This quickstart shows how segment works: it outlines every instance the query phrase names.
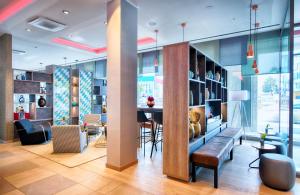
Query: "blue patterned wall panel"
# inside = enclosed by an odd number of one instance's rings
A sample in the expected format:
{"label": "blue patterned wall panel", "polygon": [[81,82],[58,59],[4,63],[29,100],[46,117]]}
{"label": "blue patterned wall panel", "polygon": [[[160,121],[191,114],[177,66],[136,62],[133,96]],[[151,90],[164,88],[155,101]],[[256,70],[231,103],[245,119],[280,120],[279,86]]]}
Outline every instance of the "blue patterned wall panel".
{"label": "blue patterned wall panel", "polygon": [[83,124],[84,116],[87,114],[91,114],[92,112],[92,92],[93,80],[93,76],[91,72],[88,72],[80,70],[79,73],[79,124]]}
{"label": "blue patterned wall panel", "polygon": [[56,68],[54,72],[54,76],[53,95],[54,106],[53,107],[53,124],[56,125],[61,125],[66,123],[62,120],[64,116],[67,122],[68,121],[70,116],[70,70],[66,68]]}

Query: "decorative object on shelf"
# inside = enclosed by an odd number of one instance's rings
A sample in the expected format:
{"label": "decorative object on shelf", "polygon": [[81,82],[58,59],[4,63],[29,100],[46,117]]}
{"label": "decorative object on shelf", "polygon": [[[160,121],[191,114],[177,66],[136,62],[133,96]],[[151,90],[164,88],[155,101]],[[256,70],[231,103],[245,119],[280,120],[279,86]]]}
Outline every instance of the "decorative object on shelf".
{"label": "decorative object on shelf", "polygon": [[199,122],[195,123],[193,123],[194,129],[194,138],[196,138],[200,136],[201,132],[201,126]]}
{"label": "decorative object on shelf", "polygon": [[25,119],[25,112],[23,106],[19,106],[18,108],[19,120],[24,119]]}
{"label": "decorative object on shelf", "polygon": [[205,99],[208,100],[209,98],[209,92],[208,88],[205,88]]}
{"label": "decorative object on shelf", "polygon": [[198,66],[196,63],[195,72],[195,76],[194,76],[196,80],[200,80],[200,71]]}
{"label": "decorative object on shelf", "polygon": [[207,78],[212,79],[214,79],[214,76],[211,70],[207,72]]}
{"label": "decorative object on shelf", "polygon": [[75,100],[74,102],[73,100],[72,105],[74,107],[78,106],[78,104]]}
{"label": "decorative object on shelf", "polygon": [[200,121],[201,114],[193,109],[191,109],[189,114],[190,118],[190,120],[192,123],[196,123]]}
{"label": "decorative object on shelf", "polygon": [[193,92],[194,91],[190,90],[189,95],[189,105],[192,106],[194,105],[194,100],[193,102],[194,98],[193,96]]}
{"label": "decorative object on shelf", "polygon": [[46,88],[44,87],[40,87],[40,93],[42,94],[46,94]]}
{"label": "decorative object on shelf", "polygon": [[199,96],[199,104],[202,105],[202,93],[200,91]]}
{"label": "decorative object on shelf", "polygon": [[147,99],[147,105],[150,109],[151,108],[155,105],[154,98],[155,97],[149,96]]}
{"label": "decorative object on shelf", "polygon": [[221,76],[219,72],[218,71],[215,76],[216,81],[218,81],[219,83]]}
{"label": "decorative object on shelf", "polygon": [[194,78],[194,73],[191,71],[189,71],[189,78],[192,79]]}
{"label": "decorative object on shelf", "polygon": [[264,146],[264,142],[266,138],[267,134],[266,133],[262,133],[260,137],[260,143],[262,147]]}
{"label": "decorative object on shelf", "polygon": [[200,120],[201,116],[200,112],[196,111],[198,110],[191,109],[189,113],[190,121],[190,123],[192,123],[194,131],[194,138],[198,137],[198,135],[199,137],[201,133],[201,129]]}
{"label": "decorative object on shelf", "polygon": [[107,112],[107,108],[106,105],[103,105],[102,108],[102,113],[106,113]]}
{"label": "decorative object on shelf", "polygon": [[25,74],[21,74],[21,80],[26,80],[26,78]]}
{"label": "decorative object on shelf", "polygon": [[193,140],[194,136],[194,128],[192,123],[189,123],[189,139],[190,141]]}
{"label": "decorative object on shelf", "polygon": [[19,100],[20,105],[21,104],[25,103],[25,99],[23,95],[20,95]]}
{"label": "decorative object on shelf", "polygon": [[41,95],[38,101],[39,108],[40,107],[45,107],[47,102],[46,103],[46,99],[42,96]]}
{"label": "decorative object on shelf", "polygon": [[210,99],[215,99],[216,98],[215,94],[216,93],[212,91],[210,94],[211,94],[210,97]]}
{"label": "decorative object on shelf", "polygon": [[222,86],[225,86],[224,79],[222,76],[221,79],[220,78]]}

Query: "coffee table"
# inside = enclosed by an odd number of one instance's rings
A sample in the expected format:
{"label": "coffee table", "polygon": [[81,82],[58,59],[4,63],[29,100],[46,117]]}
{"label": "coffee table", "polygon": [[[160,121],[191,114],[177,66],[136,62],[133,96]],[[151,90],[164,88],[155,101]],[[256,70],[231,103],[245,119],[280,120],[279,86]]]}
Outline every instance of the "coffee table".
{"label": "coffee table", "polygon": [[97,140],[95,144],[95,147],[100,148],[105,148],[107,145],[107,124],[104,124],[100,126],[102,128],[101,135]]}
{"label": "coffee table", "polygon": [[249,164],[249,168],[260,168],[256,166],[252,166],[253,163],[260,159],[261,155],[265,153],[270,153],[276,151],[276,147],[272,145],[268,144],[264,144],[263,146],[260,144],[255,144],[251,146],[258,150],[259,154],[258,152],[258,158],[257,158],[250,163]]}

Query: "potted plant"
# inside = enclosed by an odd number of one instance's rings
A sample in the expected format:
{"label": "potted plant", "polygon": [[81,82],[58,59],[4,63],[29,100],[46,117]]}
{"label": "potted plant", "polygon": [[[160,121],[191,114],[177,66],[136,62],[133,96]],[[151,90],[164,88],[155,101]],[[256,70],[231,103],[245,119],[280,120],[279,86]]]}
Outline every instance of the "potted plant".
{"label": "potted plant", "polygon": [[266,133],[262,133],[260,137],[260,142],[261,146],[264,146],[264,142],[267,135]]}
{"label": "potted plant", "polygon": [[155,105],[154,98],[155,97],[149,96],[147,99],[147,106],[151,108]]}

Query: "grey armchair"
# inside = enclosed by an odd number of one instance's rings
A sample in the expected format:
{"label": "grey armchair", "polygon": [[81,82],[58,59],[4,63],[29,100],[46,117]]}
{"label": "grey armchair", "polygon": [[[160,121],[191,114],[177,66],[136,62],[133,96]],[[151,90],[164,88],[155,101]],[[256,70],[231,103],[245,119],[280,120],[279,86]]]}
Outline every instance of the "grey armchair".
{"label": "grey armchair", "polygon": [[87,145],[87,137],[86,132],[82,132],[80,126],[78,125],[64,125],[60,126],[52,126],[53,144],[53,152],[56,153],[81,153]]}

